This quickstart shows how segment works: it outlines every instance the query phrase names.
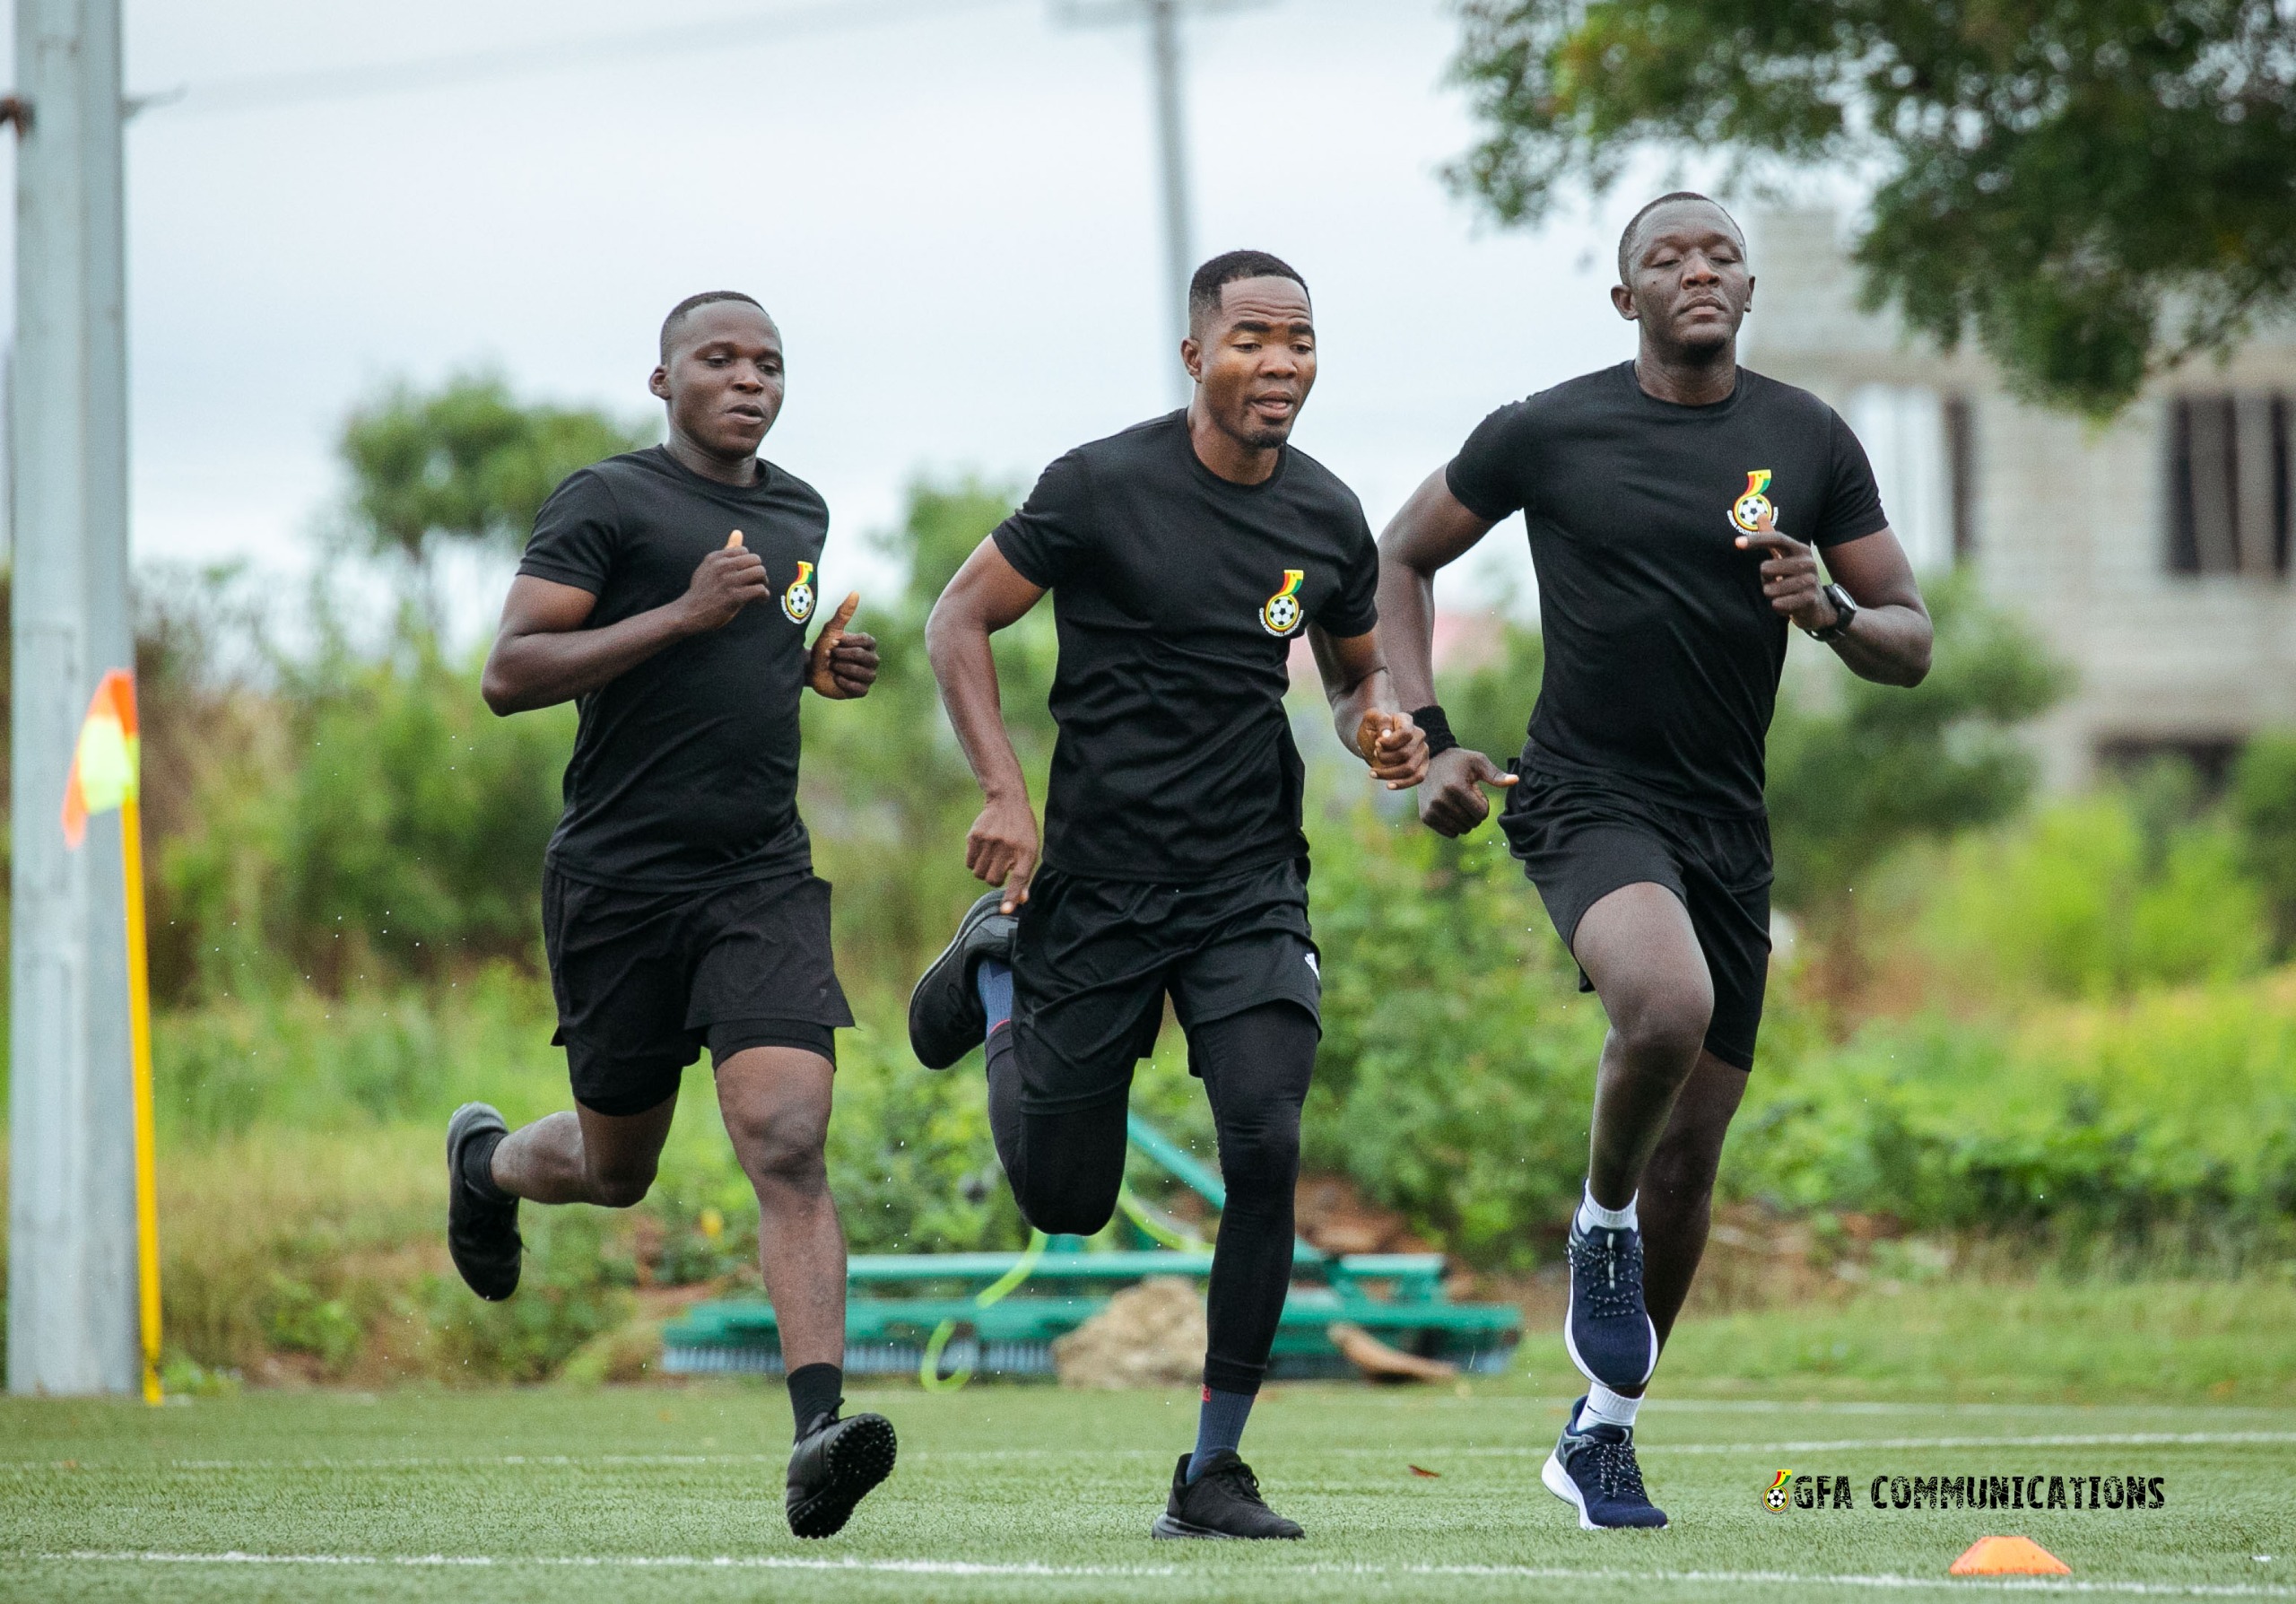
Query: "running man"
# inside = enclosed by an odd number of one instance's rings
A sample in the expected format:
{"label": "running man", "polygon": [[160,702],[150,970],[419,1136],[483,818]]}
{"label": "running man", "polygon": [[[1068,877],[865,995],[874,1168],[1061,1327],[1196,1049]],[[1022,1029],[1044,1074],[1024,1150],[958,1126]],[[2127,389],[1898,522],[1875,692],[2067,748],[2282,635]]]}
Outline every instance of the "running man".
{"label": "running man", "polygon": [[[1298,273],[1271,255],[1246,250],[1213,258],[1194,275],[1182,357],[1197,387],[1189,407],[1073,450],[1047,468],[1024,506],[983,542],[944,590],[926,626],[929,654],[950,717],[987,800],[968,836],[967,866],[989,885],[911,997],[910,1038],[920,1062],[944,1068],[986,1040],[993,1138],[1024,1217],[1046,1233],[1091,1234],[1110,1221],[1125,1170],[1127,1094],[1135,1061],[1152,1049],[1169,992],[1212,1105],[1226,1192],[1209,1286],[1209,1337],[1196,1449],[1178,1457],[1158,1538],[1300,1538],[1300,1527],[1270,1511],[1238,1451],[1291,1284],[1300,1120],[1319,1037],[1319,973],[1307,912],[1302,770],[1283,709],[1290,648],[1303,634],[1311,644],[1342,741],[1394,789],[1419,782],[1425,743],[1397,706],[1374,638],[1378,554],[1357,499],[1332,473],[1286,443],[1317,374],[1310,298]],[[1003,723],[989,635],[1020,618],[1053,590],[1060,654],[1049,706],[1060,731],[1046,798],[1043,863],[1026,784]]]}
{"label": "running man", "polygon": [[[1598,1068],[1587,1186],[1570,1233],[1569,1353],[1591,1386],[1572,1412],[1542,1478],[1591,1528],[1665,1524],[1642,1486],[1631,1436],[1637,1408],[1702,1256],[1718,1158],[1752,1064],[1766,981],[1771,857],[1763,801],[1765,745],[1791,623],[1827,644],[1861,677],[1909,686],[1926,675],[1933,632],[1911,571],[1885,518],[1865,453],[1842,420],[1815,397],[1739,367],[1735,340],[1754,291],[1740,229],[1714,201],[1681,192],[1652,201],[1625,228],[1612,302],[1639,330],[1639,356],[1499,409],[1408,501],[1382,536],[1381,633],[1396,684],[1434,750],[1420,817],[1447,837],[1468,833],[1489,815],[1481,787],[1507,788],[1500,825],[1611,1023]],[[1545,673],[1521,757],[1502,774],[1484,754],[1458,746],[1435,699],[1431,659],[1431,580],[1506,516],[1525,512],[1545,632]]]}
{"label": "running man", "polygon": [[508,1299],[520,1278],[517,1200],[631,1207],[648,1193],[674,1112],[682,1070],[709,1048],[725,1126],[759,1199],[761,1272],[778,1321],[796,1431],[785,1504],[799,1538],[831,1536],[894,1463],[895,1432],[874,1413],[840,1420],[846,1251],[823,1159],[839,1029],[854,1024],[831,961],[830,886],[812,874],[809,837],[796,808],[801,692],[842,700],[865,695],[878,673],[874,640],[846,629],[859,597],[850,596],[807,649],[829,512],[813,488],[756,454],[785,397],[784,353],[777,326],[748,295],[718,291],[682,301],[665,320],[648,389],[667,405],[666,444],[613,458],[569,476],[543,508],[508,597],[483,687],[498,715],[578,700],[580,728],[565,778],[566,809],[544,859],[544,930],[576,1106],[510,1133],[491,1105],[465,1104],[448,1125],[449,1247],[461,1275],[482,1298]]}

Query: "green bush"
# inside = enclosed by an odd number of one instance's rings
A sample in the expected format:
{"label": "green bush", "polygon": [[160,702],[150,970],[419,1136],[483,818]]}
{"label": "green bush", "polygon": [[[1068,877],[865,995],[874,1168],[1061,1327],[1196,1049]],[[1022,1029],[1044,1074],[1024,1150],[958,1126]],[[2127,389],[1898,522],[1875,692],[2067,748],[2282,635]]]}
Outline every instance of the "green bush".
{"label": "green bush", "polygon": [[1921,917],[1928,942],[1955,965],[1961,982],[1978,995],[2125,996],[2146,986],[2236,979],[2258,972],[2268,956],[2269,935],[2262,894],[2242,868],[2242,843],[2231,827],[2213,816],[2156,826],[2149,834],[2130,792],[2107,791],[2052,805],[2020,825],[1957,842],[1945,856],[1942,875],[1927,888]]}
{"label": "green bush", "polygon": [[1728,1189],[1795,1212],[1851,1209],[1886,1213],[1916,1228],[2144,1242],[2167,1225],[2191,1228],[2222,1247],[2285,1246],[2296,1199],[2296,999],[2287,978],[2147,996],[2133,1003],[2047,1009],[2015,1028],[1936,1017],[1870,1024],[1841,1051],[1781,1065],[1757,1079],[1733,1136],[1722,1174]]}
{"label": "green bush", "polygon": [[1575,993],[1576,971],[1494,827],[1454,844],[1418,828],[1398,829],[1366,806],[1315,830],[1314,930],[1324,955],[1324,1039],[1307,1122],[1306,1154],[1310,1167],[1352,1174],[1376,1200],[1404,1212],[1416,1228],[1474,1263],[1522,1266],[1536,1261],[1544,1240],[1562,1228],[1583,1174],[1595,1062],[1605,1024],[1597,1004]]}
{"label": "green bush", "polygon": [[636,1270],[611,1215],[587,1207],[522,1210],[521,1229],[528,1247],[517,1296],[500,1303],[483,1303],[453,1275],[427,1275],[420,1284],[419,1301],[431,1334],[439,1373],[449,1380],[534,1382],[547,1380],[577,1348],[631,1316]]}

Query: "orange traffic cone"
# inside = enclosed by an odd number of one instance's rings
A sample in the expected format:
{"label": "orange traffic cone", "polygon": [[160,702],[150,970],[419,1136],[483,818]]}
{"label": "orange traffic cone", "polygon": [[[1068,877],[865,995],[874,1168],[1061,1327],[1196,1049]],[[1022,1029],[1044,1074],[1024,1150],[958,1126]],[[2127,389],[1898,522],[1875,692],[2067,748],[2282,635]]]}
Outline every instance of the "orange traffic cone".
{"label": "orange traffic cone", "polygon": [[2070,1567],[2040,1546],[2023,1536],[1987,1536],[1971,1545],[1948,1569],[1952,1575],[2003,1574],[2070,1574]]}

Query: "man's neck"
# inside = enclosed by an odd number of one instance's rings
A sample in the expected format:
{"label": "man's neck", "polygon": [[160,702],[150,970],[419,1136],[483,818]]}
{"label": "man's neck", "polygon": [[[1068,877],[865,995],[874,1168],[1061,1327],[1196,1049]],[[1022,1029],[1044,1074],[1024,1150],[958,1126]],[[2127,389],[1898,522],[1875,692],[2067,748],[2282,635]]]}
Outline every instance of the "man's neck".
{"label": "man's neck", "polygon": [[1241,485],[1258,485],[1274,476],[1281,458],[1281,447],[1256,447],[1239,440],[1205,416],[1199,404],[1192,403],[1187,413],[1187,425],[1192,448],[1198,460],[1218,477]]}
{"label": "man's neck", "polygon": [[1634,367],[1636,380],[1645,394],[1661,401],[1682,405],[1707,405],[1727,400],[1735,389],[1738,370],[1734,341],[1716,351],[1692,353],[1660,352],[1645,344],[1639,353]]}
{"label": "man's neck", "polygon": [[753,452],[734,458],[722,458],[701,448],[697,442],[673,428],[664,447],[675,460],[700,476],[736,487],[753,486],[759,477],[759,463]]}

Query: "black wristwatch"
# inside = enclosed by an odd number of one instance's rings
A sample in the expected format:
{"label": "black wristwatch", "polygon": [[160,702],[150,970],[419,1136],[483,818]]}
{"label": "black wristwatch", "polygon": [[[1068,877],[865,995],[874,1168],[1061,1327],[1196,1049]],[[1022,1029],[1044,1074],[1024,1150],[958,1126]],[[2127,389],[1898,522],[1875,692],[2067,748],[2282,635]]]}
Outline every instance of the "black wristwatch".
{"label": "black wristwatch", "polygon": [[1822,643],[1831,644],[1840,640],[1848,632],[1859,610],[1858,606],[1841,585],[1829,582],[1821,592],[1831,604],[1837,612],[1835,621],[1824,628],[1805,631],[1812,639]]}

